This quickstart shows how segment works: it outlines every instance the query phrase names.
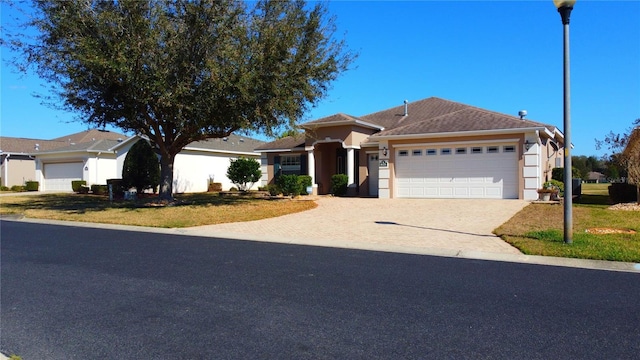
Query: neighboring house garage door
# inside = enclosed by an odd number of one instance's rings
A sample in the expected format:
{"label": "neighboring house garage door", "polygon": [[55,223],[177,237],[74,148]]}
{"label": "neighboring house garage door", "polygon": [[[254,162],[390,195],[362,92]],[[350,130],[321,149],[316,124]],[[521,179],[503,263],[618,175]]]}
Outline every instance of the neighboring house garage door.
{"label": "neighboring house garage door", "polygon": [[402,198],[518,198],[517,166],[518,162],[516,144],[497,144],[495,145],[458,145],[430,147],[426,145],[422,147],[401,148],[396,150],[396,196]]}
{"label": "neighboring house garage door", "polygon": [[44,164],[44,182],[46,191],[72,191],[71,181],[76,180],[82,180],[83,172],[83,165],[80,161],[76,163],[58,163]]}

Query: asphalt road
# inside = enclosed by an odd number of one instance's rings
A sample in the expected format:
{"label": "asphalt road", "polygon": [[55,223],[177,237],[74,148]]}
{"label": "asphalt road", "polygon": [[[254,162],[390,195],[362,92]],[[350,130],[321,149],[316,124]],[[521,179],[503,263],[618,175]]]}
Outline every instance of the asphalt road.
{"label": "asphalt road", "polygon": [[637,358],[640,351],[640,274],[377,252],[107,230],[0,221],[1,251],[0,351],[30,359],[420,359],[432,358],[567,359]]}

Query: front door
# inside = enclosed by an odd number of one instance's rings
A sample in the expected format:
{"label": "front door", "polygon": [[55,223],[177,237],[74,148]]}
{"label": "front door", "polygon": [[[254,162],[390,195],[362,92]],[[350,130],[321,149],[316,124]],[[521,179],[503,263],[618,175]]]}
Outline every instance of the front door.
{"label": "front door", "polygon": [[378,185],[379,173],[379,158],[378,154],[368,154],[368,171],[369,193],[370,196],[378,196],[378,191],[379,183]]}

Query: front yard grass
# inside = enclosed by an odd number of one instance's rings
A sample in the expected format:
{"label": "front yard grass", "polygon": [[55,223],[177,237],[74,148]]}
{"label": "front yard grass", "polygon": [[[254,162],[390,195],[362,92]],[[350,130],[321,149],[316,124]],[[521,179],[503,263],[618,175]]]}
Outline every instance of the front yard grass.
{"label": "front yard grass", "polygon": [[[563,239],[563,204],[530,204],[503,225],[496,229],[494,233],[526,254],[616,261],[633,262],[640,263],[640,211],[609,210],[610,202],[606,190],[607,184],[583,184],[583,194],[580,200],[575,200],[573,208],[573,244],[564,244]],[[636,234],[602,234],[588,233],[586,229],[601,228],[636,231]]]}
{"label": "front yard grass", "polygon": [[90,222],[168,228],[176,228],[249,221],[280,216],[314,208],[318,205],[313,201],[271,200],[242,197],[221,197],[214,193],[175,195],[179,205],[171,206],[152,206],[152,199],[142,199],[135,201],[110,201],[104,196],[73,194],[45,194],[41,195],[0,197],[0,215],[22,215],[31,218]]}

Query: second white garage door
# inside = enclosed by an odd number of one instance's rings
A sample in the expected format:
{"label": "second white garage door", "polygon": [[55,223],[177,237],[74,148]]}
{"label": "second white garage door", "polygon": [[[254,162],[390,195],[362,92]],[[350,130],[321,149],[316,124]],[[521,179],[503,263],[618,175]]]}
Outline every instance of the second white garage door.
{"label": "second white garage door", "polygon": [[80,161],[76,163],[54,163],[44,164],[44,183],[45,185],[44,190],[49,191],[72,191],[72,186],[71,182],[74,180],[82,180],[83,172],[83,165]]}
{"label": "second white garage door", "polygon": [[427,145],[420,147],[414,147],[403,149],[396,149],[396,161],[395,172],[396,196],[402,198],[518,198],[518,186],[517,175],[518,157],[516,144],[497,144],[472,146],[466,145],[458,145],[431,147]]}

